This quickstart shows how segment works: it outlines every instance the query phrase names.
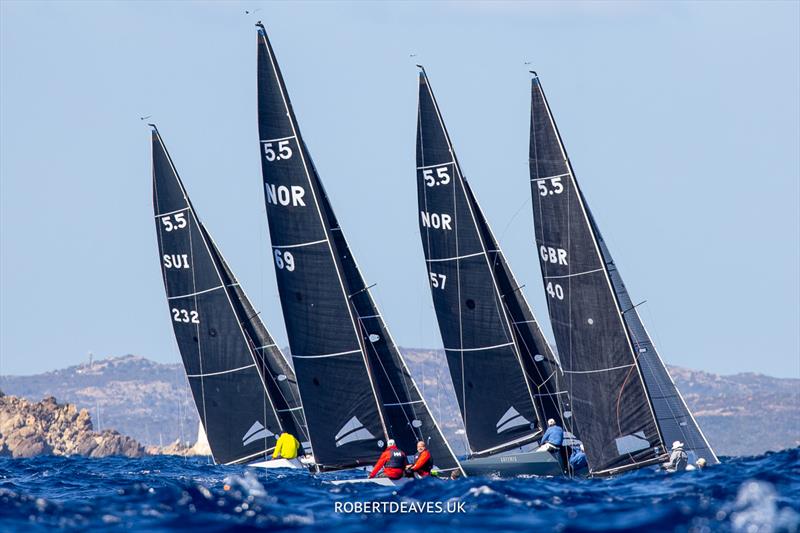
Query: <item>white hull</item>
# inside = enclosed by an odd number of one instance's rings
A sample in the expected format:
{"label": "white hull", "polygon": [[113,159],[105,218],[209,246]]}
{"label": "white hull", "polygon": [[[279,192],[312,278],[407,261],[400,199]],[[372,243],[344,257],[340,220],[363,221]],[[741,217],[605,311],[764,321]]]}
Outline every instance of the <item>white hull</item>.
{"label": "white hull", "polygon": [[274,469],[279,468],[300,469],[305,467],[299,459],[285,459],[281,458],[270,460],[257,462],[248,464],[247,466],[257,468]]}
{"label": "white hull", "polygon": [[413,480],[415,478],[401,478],[397,480],[393,480],[384,477],[380,478],[376,477],[377,478],[369,478],[337,480],[333,480],[330,482],[336,485],[353,484],[373,484],[383,486],[401,486]]}

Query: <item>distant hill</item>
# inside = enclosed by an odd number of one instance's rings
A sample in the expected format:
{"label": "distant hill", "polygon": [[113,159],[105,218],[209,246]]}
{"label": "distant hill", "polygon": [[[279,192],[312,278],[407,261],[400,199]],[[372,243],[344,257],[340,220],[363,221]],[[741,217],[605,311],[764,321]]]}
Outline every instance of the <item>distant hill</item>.
{"label": "distant hill", "polygon": [[[167,444],[177,439],[192,443],[196,440],[199,420],[181,364],[161,364],[139,356],[125,355],[32,376],[0,376],[0,390],[10,394],[36,400],[51,396],[89,410],[98,429],[113,428],[145,444]],[[725,376],[670,366],[670,372],[710,442],[720,455],[753,455],[800,445],[800,379],[783,379],[750,373]],[[446,435],[458,453],[465,451],[463,430],[444,356],[442,351],[404,348],[403,352],[412,371]]]}

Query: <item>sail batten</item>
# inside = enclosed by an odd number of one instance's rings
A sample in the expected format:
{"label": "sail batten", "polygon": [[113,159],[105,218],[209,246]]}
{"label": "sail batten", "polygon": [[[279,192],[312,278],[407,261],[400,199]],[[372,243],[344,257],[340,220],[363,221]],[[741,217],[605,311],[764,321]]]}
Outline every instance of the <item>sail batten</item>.
{"label": "sail batten", "polygon": [[[274,401],[288,405],[279,390],[270,391],[263,374],[267,361],[285,361],[277,348],[260,356],[256,356],[242,322],[247,316],[245,309],[252,308],[237,282],[196,213],[158,131],[154,128],[152,135],[153,161],[153,200],[162,272],[175,335],[195,402],[215,460],[223,464],[244,462],[252,458],[265,457],[274,447],[276,434],[286,428],[295,428],[295,422],[279,415]],[[262,323],[263,334],[259,336],[260,345],[273,342]],[[293,379],[291,369],[287,367],[286,372]],[[304,434],[299,427],[296,434]]]}

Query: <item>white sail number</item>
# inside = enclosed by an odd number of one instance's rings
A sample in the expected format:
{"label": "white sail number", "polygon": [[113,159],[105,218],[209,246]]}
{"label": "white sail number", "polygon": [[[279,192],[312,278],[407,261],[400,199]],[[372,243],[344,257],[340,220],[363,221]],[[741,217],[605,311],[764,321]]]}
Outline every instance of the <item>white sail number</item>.
{"label": "white sail number", "polygon": [[[423,177],[427,186],[432,187],[439,185],[447,185],[451,180],[447,167],[439,167],[434,169],[423,169]],[[435,169],[436,175],[433,174]]]}
{"label": "white sail number", "polygon": [[277,142],[277,153],[273,147],[276,143],[272,142],[264,142],[264,152],[265,158],[269,163],[277,160],[288,159],[292,157],[293,153],[289,145],[289,140],[282,140]]}
{"label": "white sail number", "polygon": [[446,280],[446,275],[432,272],[429,272],[429,276],[432,288],[438,288],[444,291]]}
{"label": "white sail number", "polygon": [[[161,218],[162,224],[164,225],[167,232],[170,232],[177,229],[181,229],[186,227],[188,223],[185,216],[185,213],[178,213],[173,215],[168,215]],[[172,221],[174,216],[174,222]]]}
{"label": "white sail number", "polygon": [[567,250],[541,245],[540,248],[540,256],[543,261],[561,265],[567,265]]}
{"label": "white sail number", "polygon": [[[553,177],[555,178],[543,179],[537,181],[537,186],[540,196],[545,196],[562,193],[564,191],[564,187],[561,181],[561,177]],[[549,181],[552,188],[547,186],[546,181]]]}
{"label": "white sail number", "polygon": [[188,254],[164,254],[163,259],[165,268],[169,269],[174,268],[190,268],[188,258]]}
{"label": "white sail number", "polygon": [[186,323],[190,323],[199,324],[199,317],[198,312],[193,310],[189,311],[182,309],[172,308],[171,311],[173,315],[173,321],[177,322]]}
{"label": "white sail number", "polygon": [[301,186],[293,185],[288,187],[284,185],[277,186],[273,184],[265,183],[265,188],[267,196],[267,202],[276,205],[288,206],[288,205],[305,207],[306,205],[303,199],[305,195],[305,189]]}
{"label": "white sail number", "polygon": [[452,218],[450,214],[429,213],[424,211],[420,211],[421,217],[422,225],[426,227],[431,227],[435,229],[452,230],[451,224]]}
{"label": "white sail number", "polygon": [[281,250],[275,248],[274,253],[275,262],[278,269],[284,269],[291,272],[295,270],[295,263],[293,255],[291,252],[287,251],[282,252]]}
{"label": "white sail number", "polygon": [[551,282],[547,282],[546,291],[550,297],[555,298],[562,300],[564,299],[564,292],[563,287],[559,284],[555,284]]}

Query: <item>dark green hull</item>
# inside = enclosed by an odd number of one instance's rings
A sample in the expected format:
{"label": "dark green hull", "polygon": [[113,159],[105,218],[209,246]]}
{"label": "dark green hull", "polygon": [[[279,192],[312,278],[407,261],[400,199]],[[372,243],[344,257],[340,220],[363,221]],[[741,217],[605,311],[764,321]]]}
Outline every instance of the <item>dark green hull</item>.
{"label": "dark green hull", "polygon": [[461,465],[467,476],[490,476],[509,477],[523,475],[550,476],[559,476],[563,474],[561,463],[557,457],[547,451],[534,451],[530,452],[506,454],[479,458],[466,459],[461,461]]}

